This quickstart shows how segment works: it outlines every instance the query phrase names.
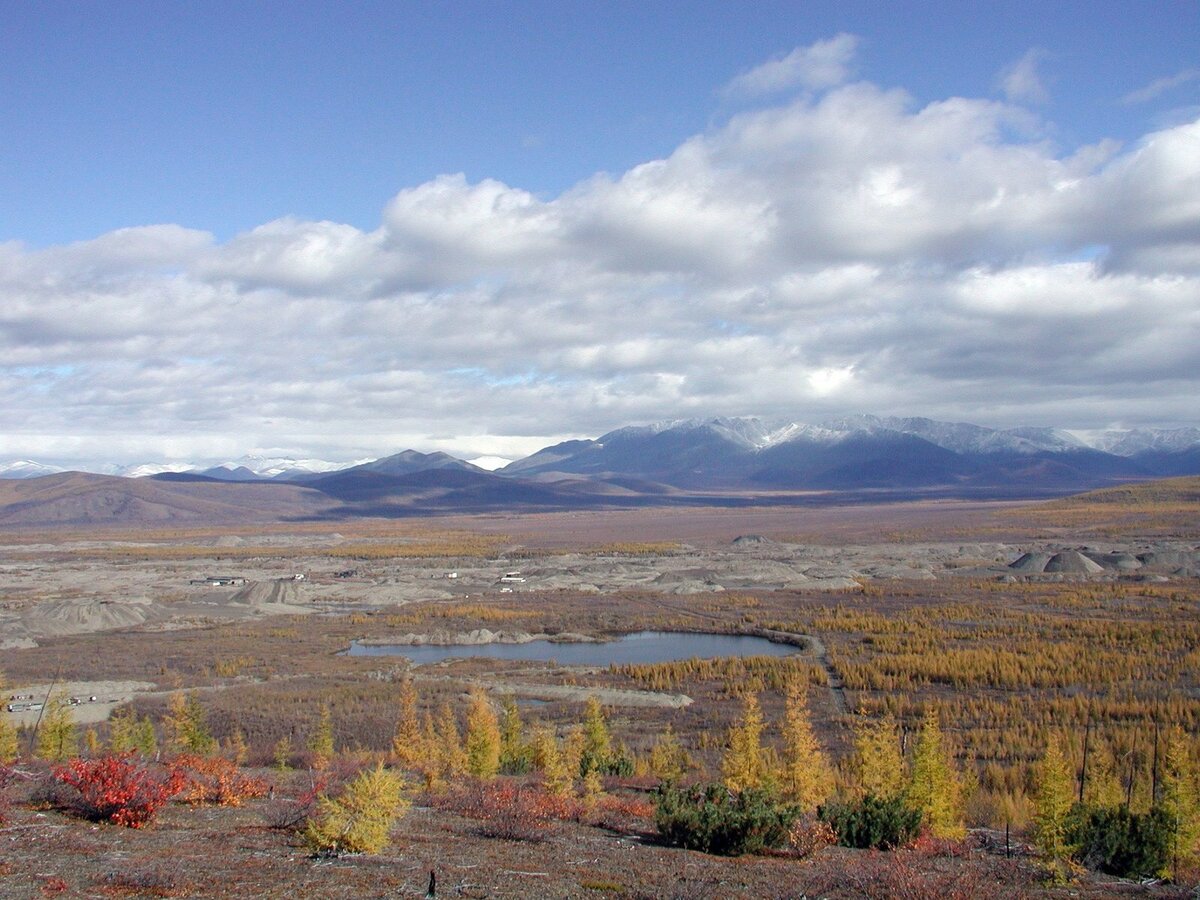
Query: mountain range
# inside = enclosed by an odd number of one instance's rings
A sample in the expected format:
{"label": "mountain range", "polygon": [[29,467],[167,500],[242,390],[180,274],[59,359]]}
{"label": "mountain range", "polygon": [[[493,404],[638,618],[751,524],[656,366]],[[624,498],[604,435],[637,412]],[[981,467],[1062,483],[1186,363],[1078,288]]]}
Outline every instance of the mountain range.
{"label": "mountain range", "polygon": [[508,509],[567,509],[638,505],[844,502],[865,497],[1044,497],[1113,484],[1200,473],[1200,428],[1115,430],[1088,432],[1051,428],[998,429],[919,418],[855,416],[814,425],[754,418],[688,419],[621,428],[595,439],[566,441],[491,471],[449,455],[408,450],[379,459],[350,464],[254,457],[207,468],[145,465],[124,470],[124,476],[53,472],[52,467],[26,460],[0,465],[0,476],[28,481],[28,489],[0,488],[0,525],[105,521],[194,521],[231,518],[245,501],[270,518],[328,518],[369,515],[391,516]]}

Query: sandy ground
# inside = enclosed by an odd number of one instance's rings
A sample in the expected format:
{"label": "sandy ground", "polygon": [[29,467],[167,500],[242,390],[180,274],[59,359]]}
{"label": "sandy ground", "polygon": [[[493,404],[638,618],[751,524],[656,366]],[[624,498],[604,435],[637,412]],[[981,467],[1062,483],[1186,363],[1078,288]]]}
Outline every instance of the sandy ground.
{"label": "sandy ground", "polygon": [[[212,558],[181,561],[87,556],[98,545],[0,545],[0,649],[35,646],[40,638],[136,627],[146,630],[176,629],[247,618],[395,605],[452,598],[496,598],[508,593],[563,589],[602,592],[641,590],[670,595],[752,590],[854,591],[871,580],[1028,577],[1020,561],[1031,553],[1051,554],[1055,547],[986,542],[901,543],[885,542],[834,546],[780,541],[746,534],[720,546],[679,545],[678,549],[654,555],[524,551],[519,558],[395,559],[360,561],[321,555],[320,543],[309,536],[278,535],[254,539],[257,545],[311,546],[312,555],[223,560],[216,545]],[[1170,550],[1174,558],[1197,557],[1195,546],[1160,544],[1153,549]],[[246,583],[219,587],[197,582],[208,576],[229,574]],[[1115,556],[1147,549],[1113,544],[1092,549]],[[1129,570],[1073,573],[1092,578],[1131,577]],[[114,542],[104,546],[130,554],[138,546]]]}
{"label": "sandy ground", "polygon": [[[12,687],[3,694],[4,707],[0,714],[5,716],[15,725],[32,725],[36,723],[40,714],[37,710],[14,712],[6,711],[9,704],[25,702],[43,703],[53,690],[54,695],[69,701],[73,698],[79,702],[70,704],[73,721],[79,724],[89,724],[105,721],[117,706],[132,699],[135,694],[153,691],[156,685],[145,682],[123,681],[95,681],[91,682],[64,682],[53,685],[46,683]],[[29,697],[29,700],[17,700],[16,696]]]}

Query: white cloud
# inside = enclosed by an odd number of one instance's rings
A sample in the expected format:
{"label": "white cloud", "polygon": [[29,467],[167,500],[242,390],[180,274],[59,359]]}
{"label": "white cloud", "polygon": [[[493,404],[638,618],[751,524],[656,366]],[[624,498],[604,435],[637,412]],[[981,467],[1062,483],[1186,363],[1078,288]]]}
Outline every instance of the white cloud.
{"label": "white cloud", "polygon": [[1188,68],[1172,75],[1158,79],[1143,87],[1123,95],[1120,99],[1120,103],[1128,105],[1148,102],[1171,90],[1195,80],[1200,79],[1200,68]]}
{"label": "white cloud", "polygon": [[736,97],[755,97],[777,93],[799,87],[815,90],[827,89],[841,84],[847,80],[859,40],[853,35],[842,33],[832,38],[804,47],[797,47],[785,56],[771,60],[735,77],[725,88],[725,95]]}
{"label": "white cloud", "polygon": [[555,198],[540,199],[518,187],[451,174],[399,191],[372,232],[339,223],[280,219],[223,242],[174,225],[123,230],[80,244],[35,251],[0,244],[0,457],[145,458],[176,454],[236,459],[252,446],[293,447],[303,454],[350,460],[404,448],[514,457],[560,437],[594,435],[628,422],[689,415],[746,414],[815,418],[849,412],[900,412],[997,424],[1046,423],[1095,428],[1110,422],[1194,422],[1200,365],[1200,121],[1164,128],[1123,149],[1110,141],[1063,152],[1042,138],[1048,127],[1020,107],[987,99],[953,98],[917,107],[906,93],[861,82],[748,112],[624,173],[588,179]]}
{"label": "white cloud", "polygon": [[1002,71],[999,77],[999,84],[1006,97],[1012,102],[1023,103],[1043,104],[1049,101],[1049,92],[1044,83],[1039,69],[1040,63],[1048,57],[1044,50],[1032,48]]}

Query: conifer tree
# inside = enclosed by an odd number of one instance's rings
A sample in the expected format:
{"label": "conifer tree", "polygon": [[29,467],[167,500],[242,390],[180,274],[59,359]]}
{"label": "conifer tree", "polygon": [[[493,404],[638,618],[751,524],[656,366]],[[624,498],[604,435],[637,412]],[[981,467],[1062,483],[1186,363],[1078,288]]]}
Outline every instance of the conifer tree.
{"label": "conifer tree", "polygon": [[409,804],[403,795],[404,783],[402,777],[379,764],[374,770],[365,770],[348,783],[339,797],[320,796],[318,814],[307,823],[305,836],[315,849],[327,852],[377,853],[386,846],[392,825],[405,811]]}
{"label": "conifer tree", "polygon": [[438,774],[441,778],[451,778],[467,772],[467,756],[463,748],[456,717],[449,703],[444,703],[440,709],[436,729],[436,754]]}
{"label": "conifer tree", "polygon": [[783,726],[783,750],[781,786],[785,797],[798,805],[805,811],[813,810],[830,796],[834,789],[834,773],[827,758],[820,748],[813,731],[807,707],[805,684],[798,678],[793,678],[787,683],[785,691],[785,712]]}
{"label": "conifer tree", "polygon": [[424,715],[421,742],[422,752],[415,764],[423,779],[426,790],[437,790],[444,786],[442,755],[439,737],[435,722],[431,713],[427,710]]}
{"label": "conifer tree", "polygon": [[43,718],[38,727],[36,741],[36,756],[42,759],[57,762],[66,762],[78,755],[78,738],[71,710],[61,696],[52,695],[46,703]]}
{"label": "conifer tree", "polygon": [[871,722],[861,715],[855,731],[855,754],[853,766],[859,794],[871,795],[881,799],[890,799],[899,795],[904,789],[903,759],[895,720],[889,713]]}
{"label": "conifer tree", "polygon": [[318,720],[308,739],[307,747],[312,755],[312,766],[319,771],[323,771],[328,767],[335,753],[335,748],[331,712],[327,703],[322,705]]}
{"label": "conifer tree", "polygon": [[1071,853],[1067,843],[1068,819],[1075,796],[1074,779],[1062,751],[1057,735],[1050,734],[1045,751],[1036,772],[1034,831],[1036,844],[1049,863],[1056,868]]}
{"label": "conifer tree", "polygon": [[412,677],[405,677],[401,683],[399,697],[399,717],[392,746],[393,754],[401,766],[414,767],[426,750],[423,746],[422,734],[417,714],[418,693]]}
{"label": "conifer tree", "polygon": [[109,721],[109,736],[108,745],[112,753],[119,754],[134,751],[137,747],[135,736],[135,730],[137,723],[137,717],[131,705],[123,705],[113,712]]}
{"label": "conifer tree", "polygon": [[650,772],[661,781],[671,783],[679,781],[692,763],[669,722],[664,732],[660,735],[651,749],[650,760]]}
{"label": "conifer tree", "polygon": [[590,806],[595,803],[600,796],[604,793],[602,780],[599,772],[595,767],[589,768],[582,781],[581,789],[583,798],[586,804]]}
{"label": "conifer tree", "polygon": [[539,728],[535,734],[533,752],[534,764],[542,773],[547,790],[551,793],[560,796],[568,794],[573,786],[574,779],[562,752],[561,748],[553,732],[548,728]]}
{"label": "conifer tree", "polygon": [[925,821],[933,835],[940,838],[959,839],[966,835],[963,821],[961,788],[958,777],[949,761],[941,730],[937,711],[931,707],[926,713],[917,741],[912,764],[912,775],[908,790],[908,800],[911,806],[922,811]]}
{"label": "conifer tree", "polygon": [[762,744],[763,718],[756,693],[746,693],[744,700],[744,708],[741,718],[729,729],[727,747],[721,765],[723,780],[727,787],[735,791],[765,786],[770,780],[770,758]]}
{"label": "conifer tree", "polygon": [[503,697],[500,723],[501,735],[500,768],[503,773],[513,775],[525,774],[530,769],[530,748],[525,744],[523,724],[515,697],[511,693]]}
{"label": "conifer tree", "polygon": [[1200,857],[1200,762],[1182,729],[1177,726],[1167,735],[1160,804],[1170,817],[1172,829],[1172,853],[1180,861],[1193,861]]}
{"label": "conifer tree", "polygon": [[182,692],[174,692],[168,702],[168,713],[162,720],[168,748],[171,752],[205,755],[216,751],[217,743],[208,730],[202,705],[194,692],[185,696]]}
{"label": "conifer tree", "polygon": [[501,735],[497,717],[490,701],[482,688],[476,687],[471,691],[467,718],[466,744],[467,770],[470,774],[482,779],[491,779],[499,772]]}
{"label": "conifer tree", "polygon": [[147,758],[154,758],[158,752],[158,742],[154,724],[149,715],[144,715],[138,719],[133,731],[134,749]]}
{"label": "conifer tree", "polygon": [[577,724],[568,730],[562,744],[562,753],[564,765],[573,785],[575,780],[583,776],[583,758],[586,745],[586,736]]}
{"label": "conifer tree", "polygon": [[1087,806],[1109,809],[1114,809],[1122,806],[1125,800],[1125,793],[1117,772],[1117,765],[1111,744],[1094,738],[1094,743],[1089,749],[1089,756],[1086,780],[1083,793],[1083,801]]}
{"label": "conifer tree", "polygon": [[242,765],[245,761],[248,754],[248,749],[244,735],[240,728],[235,728],[232,734],[227,738],[225,746],[225,755],[237,765]]}
{"label": "conifer tree", "polygon": [[594,769],[603,772],[609,764],[612,753],[611,735],[599,698],[592,694],[587,700],[583,727],[584,743],[581,762],[581,776]]}
{"label": "conifer tree", "polygon": [[94,727],[88,727],[84,733],[84,745],[85,751],[88,756],[97,756],[102,748],[97,731]]}
{"label": "conifer tree", "polygon": [[291,768],[291,758],[293,749],[290,735],[284,735],[276,743],[273,749],[273,756],[274,768],[279,772],[288,772]]}

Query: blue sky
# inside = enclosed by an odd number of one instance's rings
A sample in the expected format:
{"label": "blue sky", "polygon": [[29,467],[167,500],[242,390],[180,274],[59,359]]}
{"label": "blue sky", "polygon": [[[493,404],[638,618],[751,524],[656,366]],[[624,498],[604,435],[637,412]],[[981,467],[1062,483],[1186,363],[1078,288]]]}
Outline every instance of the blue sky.
{"label": "blue sky", "polygon": [[383,204],[398,190],[449,172],[499,180],[549,198],[598,171],[617,172],[662,155],[738,108],[720,89],[736,75],[798,47],[848,31],[862,40],[854,68],[863,78],[909,91],[919,103],[951,96],[1000,96],[999,73],[1033,49],[1048,98],[1036,107],[1055,125],[1051,137],[1068,147],[1108,137],[1131,141],[1176,107],[1200,103],[1200,84],[1192,79],[1144,104],[1119,102],[1129,92],[1200,65],[1200,5],[1195,2],[796,3],[560,2],[539,3],[111,3],[9,3],[0,57],[2,142],[0,153],[0,238],[38,246],[90,238],[113,228],[167,222],[208,230],[222,239],[285,214],[375,227]]}
{"label": "blue sky", "polygon": [[0,456],[78,461],[237,457],[246,451],[348,458],[406,448],[519,455],[552,440],[660,418],[716,414],[812,419],[853,412],[900,412],[998,425],[1057,424],[1074,427],[1195,424],[1200,335],[1200,3],[795,3],[37,3],[8,3],[0,43],[0,341]]}

